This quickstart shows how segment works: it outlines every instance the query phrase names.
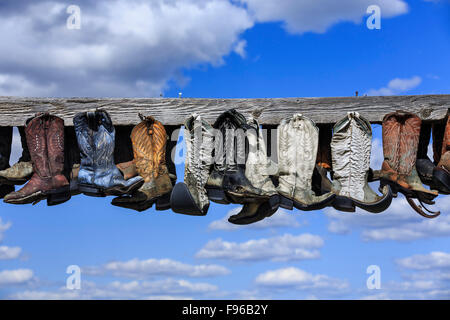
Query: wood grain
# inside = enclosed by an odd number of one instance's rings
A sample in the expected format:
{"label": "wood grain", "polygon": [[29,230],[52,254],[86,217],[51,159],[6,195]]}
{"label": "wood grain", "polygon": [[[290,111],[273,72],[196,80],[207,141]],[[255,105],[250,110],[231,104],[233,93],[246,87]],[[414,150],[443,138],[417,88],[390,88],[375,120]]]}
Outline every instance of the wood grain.
{"label": "wood grain", "polygon": [[281,119],[296,113],[301,113],[317,123],[335,123],[350,111],[357,111],[372,123],[381,123],[384,115],[397,110],[409,111],[417,114],[424,120],[430,121],[444,119],[450,107],[450,95],[415,95],[411,96],[350,97],[301,98],[245,99],[149,98],[34,98],[0,97],[0,126],[23,126],[27,118],[31,117],[37,112],[49,112],[63,118],[66,125],[72,125],[72,119],[76,113],[101,108],[109,112],[115,125],[133,125],[141,122],[137,114],[151,115],[166,125],[181,125],[188,116],[195,112],[203,115],[208,121],[213,122],[217,116],[227,109],[234,108],[246,116],[260,114],[259,123],[267,125],[274,125],[280,123]]}

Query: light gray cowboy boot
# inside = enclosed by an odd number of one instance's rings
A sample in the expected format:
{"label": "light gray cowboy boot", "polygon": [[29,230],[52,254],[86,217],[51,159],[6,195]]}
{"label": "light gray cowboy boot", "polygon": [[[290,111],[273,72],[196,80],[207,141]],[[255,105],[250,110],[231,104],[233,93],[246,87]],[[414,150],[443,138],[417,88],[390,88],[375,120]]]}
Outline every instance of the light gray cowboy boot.
{"label": "light gray cowboy boot", "polygon": [[312,178],[316,162],[318,146],[319,130],[312,120],[299,114],[295,114],[292,118],[284,119],[278,127],[278,148],[279,184],[277,190],[281,197],[281,201],[280,206],[291,210],[294,206],[298,209],[308,211],[321,209],[329,205],[333,200],[336,195],[331,192],[318,196],[312,191]]}
{"label": "light gray cowboy boot", "polygon": [[370,123],[356,112],[349,112],[345,118],[336,123],[333,130],[334,134],[331,141],[332,163],[334,172],[332,190],[337,195],[333,206],[338,210],[350,212],[354,212],[356,206],[373,213],[378,213],[387,209],[391,203],[392,199],[392,193],[390,187],[387,185],[383,187],[383,195],[380,196],[372,190],[368,184],[372,141],[372,131]]}
{"label": "light gray cowboy boot", "polygon": [[260,189],[264,195],[270,196],[268,200],[244,204],[243,209],[237,214],[232,216],[227,220],[231,223],[241,225],[254,223],[270,216],[278,210],[279,206],[280,198],[276,189],[270,177],[271,173],[273,175],[277,173],[276,165],[271,162],[267,157],[266,148],[261,129],[257,120],[251,117],[248,121],[248,125],[252,128],[247,130],[247,137],[249,148],[245,171],[245,175],[254,187]]}
{"label": "light gray cowboy boot", "polygon": [[170,202],[172,210],[177,213],[192,215],[206,215],[209,207],[209,200],[205,186],[209,177],[213,160],[212,155],[214,144],[214,130],[200,115],[194,114],[186,120],[185,125],[184,138],[186,145],[186,153],[184,182],[176,184],[172,192]]}

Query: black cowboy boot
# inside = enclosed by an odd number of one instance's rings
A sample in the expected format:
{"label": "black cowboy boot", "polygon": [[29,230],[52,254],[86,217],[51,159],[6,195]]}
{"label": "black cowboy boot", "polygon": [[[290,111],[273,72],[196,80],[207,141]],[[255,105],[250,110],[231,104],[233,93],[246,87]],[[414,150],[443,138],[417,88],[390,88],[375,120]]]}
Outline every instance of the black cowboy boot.
{"label": "black cowboy boot", "polygon": [[248,124],[251,128],[247,132],[249,147],[245,170],[245,175],[249,180],[253,186],[261,190],[263,194],[267,195],[270,198],[258,202],[246,203],[238,214],[232,216],[227,220],[231,223],[239,225],[245,225],[257,222],[272,215],[279,209],[280,197],[269,175],[275,175],[277,171],[276,167],[267,157],[265,143],[262,135],[262,131],[256,119],[250,118]]}
{"label": "black cowboy boot", "polygon": [[[4,170],[10,167],[9,164],[10,156],[11,152],[12,136],[13,131],[12,127],[0,127],[0,170]],[[0,184],[0,199],[6,195],[15,191],[14,185]]]}
{"label": "black cowboy boot", "polygon": [[210,200],[220,203],[245,203],[258,202],[262,199],[269,198],[259,189],[254,187],[245,175],[245,162],[246,154],[245,131],[250,128],[247,124],[244,116],[233,109],[220,114],[213,127],[216,129],[215,142],[215,164],[207,183],[206,187]]}

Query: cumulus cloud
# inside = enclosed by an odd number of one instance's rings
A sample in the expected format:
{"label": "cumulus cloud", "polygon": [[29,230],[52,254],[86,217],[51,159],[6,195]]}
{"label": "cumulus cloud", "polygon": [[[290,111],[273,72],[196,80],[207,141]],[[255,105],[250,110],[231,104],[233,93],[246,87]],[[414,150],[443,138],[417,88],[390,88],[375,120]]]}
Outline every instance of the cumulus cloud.
{"label": "cumulus cloud", "polygon": [[0,219],[0,241],[2,241],[4,236],[4,232],[10,228],[12,224],[10,223],[12,222],[6,222],[8,223],[3,222],[1,216]]}
{"label": "cumulus cloud", "polygon": [[370,96],[384,96],[395,95],[399,94],[404,93],[413,89],[420,85],[422,81],[422,78],[418,76],[415,76],[411,78],[396,78],[390,81],[387,86],[379,89],[371,89],[367,94]]}
{"label": "cumulus cloud", "polygon": [[367,294],[363,299],[450,299],[450,253],[437,251],[426,254],[418,254],[395,260],[396,264],[400,269],[400,275],[403,281],[391,281],[383,285],[378,294]]}
{"label": "cumulus cloud", "polygon": [[18,269],[14,270],[6,270],[0,271],[0,287],[4,286],[15,285],[25,284],[33,279],[33,271],[29,269]]}
{"label": "cumulus cloud", "polygon": [[266,238],[255,240],[250,240],[242,243],[230,242],[219,239],[209,241],[196,255],[197,258],[218,259],[241,261],[259,261],[263,260],[280,261],[300,260],[311,259],[316,259],[320,257],[320,253],[318,249],[324,245],[323,239],[317,235],[307,234],[296,235],[286,234],[284,235],[270,238]]}
{"label": "cumulus cloud", "polygon": [[15,299],[37,300],[39,299],[48,300],[63,300],[86,299],[182,299],[191,299],[192,295],[199,296],[216,292],[219,289],[214,285],[206,283],[195,283],[184,280],[178,280],[168,279],[153,281],[139,281],[123,282],[115,281],[102,285],[87,281],[83,281],[82,286],[80,290],[69,290],[64,287],[54,290],[28,290],[11,294],[8,298]]}
{"label": "cumulus cloud", "polygon": [[238,230],[247,229],[256,229],[260,230],[265,229],[272,229],[286,227],[299,227],[300,225],[295,216],[295,214],[290,213],[285,210],[280,208],[275,214],[270,217],[264,219],[253,224],[240,226],[241,225],[235,225],[228,222],[228,218],[232,215],[234,215],[240,212],[242,208],[240,207],[231,209],[223,218],[211,222],[207,229],[211,230],[234,231]]}
{"label": "cumulus cloud", "polygon": [[329,0],[316,1],[302,0],[286,0],[282,1],[272,0],[241,0],[242,3],[246,4],[250,11],[257,21],[262,22],[282,22],[284,27],[288,32],[299,34],[307,32],[313,32],[322,33],[335,24],[346,21],[356,23],[360,23],[366,14],[367,8],[371,5],[378,5],[381,9],[381,14],[383,18],[388,18],[397,16],[405,13],[409,10],[406,2],[402,0],[343,0],[339,1]]}
{"label": "cumulus cloud", "polygon": [[209,277],[225,275],[231,273],[228,269],[222,266],[216,265],[191,265],[168,259],[149,259],[145,260],[134,259],[127,261],[115,261],[107,263],[99,267],[87,267],[83,268],[83,273],[90,275],[100,275],[111,274],[118,277],[137,278],[141,279],[153,276],[176,276],[199,277]]}
{"label": "cumulus cloud", "polygon": [[321,274],[312,274],[298,268],[291,267],[267,271],[256,276],[255,282],[258,286],[269,289],[305,291],[309,293],[325,292],[337,294],[347,291],[349,288],[349,283],[345,280],[338,279],[329,277],[329,276]]}
{"label": "cumulus cloud", "polygon": [[179,78],[183,68],[189,68],[204,64],[219,65],[223,63],[223,57],[233,52],[245,56],[245,44],[239,35],[254,24],[245,9],[226,0],[158,0],[152,1],[136,0],[132,1],[118,0],[83,1],[77,3],[81,9],[81,30],[70,30],[66,28],[67,12],[67,3],[61,0],[49,1],[25,1],[3,4],[0,13],[0,41],[5,44],[0,51],[0,95],[39,96],[158,96],[166,87],[168,81]]}
{"label": "cumulus cloud", "polygon": [[403,268],[417,270],[425,270],[446,268],[450,268],[450,253],[442,252],[430,252],[432,253],[422,255],[418,254],[419,255],[414,255],[410,257],[399,259],[395,262]]}
{"label": "cumulus cloud", "polygon": [[0,260],[9,260],[18,258],[22,250],[20,247],[16,247],[0,246]]}
{"label": "cumulus cloud", "polygon": [[357,209],[356,213],[350,214],[344,214],[331,208],[323,210],[330,220],[328,230],[333,233],[346,234],[352,231],[360,231],[363,241],[381,241],[385,240],[406,241],[435,237],[442,237],[450,235],[450,216],[445,214],[450,210],[450,197],[437,197],[435,208],[440,210],[443,213],[438,217],[434,219],[425,219],[418,215],[409,205],[403,195],[398,198],[393,200],[391,207],[383,213],[377,214],[373,214]]}

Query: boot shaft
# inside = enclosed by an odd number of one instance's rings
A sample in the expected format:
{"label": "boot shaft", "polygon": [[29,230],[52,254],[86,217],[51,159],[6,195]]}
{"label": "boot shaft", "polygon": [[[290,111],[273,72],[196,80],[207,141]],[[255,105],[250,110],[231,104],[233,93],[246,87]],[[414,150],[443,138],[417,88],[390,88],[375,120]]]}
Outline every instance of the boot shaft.
{"label": "boot shaft", "polygon": [[42,179],[51,179],[51,173],[48,158],[47,144],[46,127],[46,116],[42,114],[38,114],[37,116],[28,120],[25,129],[27,144],[30,154],[31,159],[33,164],[33,169],[34,173],[38,175]]}
{"label": "boot shaft", "polygon": [[166,159],[166,153],[167,135],[164,127],[161,122],[157,121],[152,117],[145,117],[143,121],[133,128],[131,135],[132,144],[133,146],[134,160],[138,174],[145,179],[146,183],[162,174],[167,174],[167,168],[165,163]]}
{"label": "boot shaft", "polygon": [[51,175],[54,176],[62,174],[64,170],[64,150],[65,152],[64,143],[65,139],[64,128],[64,123],[63,119],[55,116],[49,115],[45,120],[45,126],[47,142],[47,150],[49,167]]}
{"label": "boot shaft", "polygon": [[279,150],[278,167],[279,165],[279,189],[293,193],[295,189],[302,190],[311,190],[312,184],[312,177],[317,156],[319,132],[317,127],[313,121],[299,114],[295,114],[292,118],[283,120],[278,128]]}
{"label": "boot shaft", "polygon": [[368,184],[367,177],[370,166],[370,162],[372,141],[372,132],[370,124],[367,120],[360,116],[358,112],[350,112],[345,118],[335,124],[333,131],[334,132],[331,144],[332,160],[334,173],[333,180],[333,184],[337,194],[355,199],[360,201],[364,201],[368,198],[374,199],[374,195]]}
{"label": "boot shaft", "polygon": [[386,164],[396,173],[404,175],[410,175],[415,165],[418,149],[421,124],[421,119],[417,116],[411,113],[405,112],[394,112],[385,116],[383,120],[383,149],[385,161],[384,168]]}

